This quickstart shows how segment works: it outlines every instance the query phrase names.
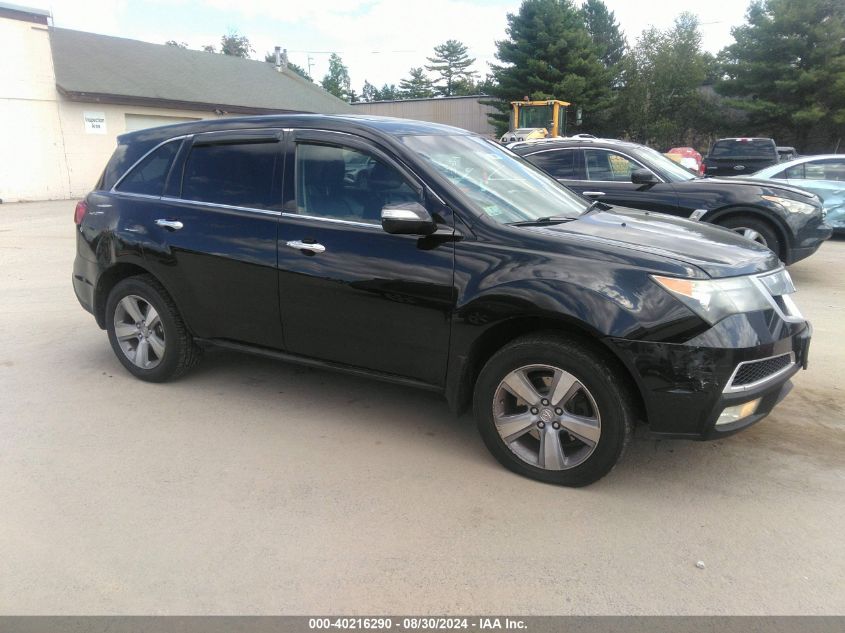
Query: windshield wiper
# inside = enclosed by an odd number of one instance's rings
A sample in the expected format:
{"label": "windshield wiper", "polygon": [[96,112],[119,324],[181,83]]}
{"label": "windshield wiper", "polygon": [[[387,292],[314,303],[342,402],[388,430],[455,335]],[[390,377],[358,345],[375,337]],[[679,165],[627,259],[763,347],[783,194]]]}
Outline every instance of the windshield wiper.
{"label": "windshield wiper", "polygon": [[507,224],[511,226],[533,226],[555,224],[568,222],[577,219],[573,217],[553,216],[548,216],[531,220],[512,222]]}

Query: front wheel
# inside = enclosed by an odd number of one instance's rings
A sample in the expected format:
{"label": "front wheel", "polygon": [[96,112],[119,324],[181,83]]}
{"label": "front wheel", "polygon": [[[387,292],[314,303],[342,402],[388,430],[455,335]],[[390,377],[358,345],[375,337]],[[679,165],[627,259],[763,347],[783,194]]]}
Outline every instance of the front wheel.
{"label": "front wheel", "polygon": [[125,368],[137,377],[150,382],[162,382],[177,377],[192,367],[197,361],[201,352],[188,331],[172,299],[158,281],[150,275],[142,275],[125,279],[116,284],[109,294],[106,305],[106,327],[111,345],[116,355]]}
{"label": "front wheel", "polygon": [[607,474],[619,459],[631,436],[634,416],[630,397],[618,370],[588,346],[576,340],[552,334],[521,338],[505,346],[490,359],[480,373],[474,390],[474,412],[480,433],[487,447],[497,460],[512,471],[542,481],[570,486],[582,486],[592,483]]}
{"label": "front wheel", "polygon": [[764,221],[752,217],[744,216],[733,216],[717,223],[722,227],[727,228],[751,240],[768,248],[772,251],[779,257],[781,257],[781,244],[776,231],[771,225]]}

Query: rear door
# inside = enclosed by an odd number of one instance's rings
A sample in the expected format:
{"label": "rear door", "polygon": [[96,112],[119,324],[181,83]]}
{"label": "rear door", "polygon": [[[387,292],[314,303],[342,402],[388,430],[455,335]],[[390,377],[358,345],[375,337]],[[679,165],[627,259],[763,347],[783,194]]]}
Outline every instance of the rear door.
{"label": "rear door", "polygon": [[560,182],[583,196],[609,204],[668,213],[678,213],[677,194],[672,184],[661,181],[655,184],[635,184],[631,182],[631,172],[636,169],[648,169],[645,165],[630,156],[618,151],[604,148],[583,147],[578,150],[579,155],[576,159],[574,171],[577,175],[576,179],[557,178]]}
{"label": "rear door", "polygon": [[[279,229],[279,291],[286,346],[290,352],[313,358],[408,377],[438,386],[443,383],[449,346],[450,320],[455,303],[454,274],[453,216],[428,193],[422,183],[392,156],[366,140],[351,134],[314,130],[293,131],[288,142],[285,170],[285,207]],[[385,204],[414,201],[423,202],[439,222],[439,236],[390,235],[381,228],[380,211]]]}
{"label": "rear door", "polygon": [[584,180],[582,154],[579,148],[574,147],[541,150],[527,155],[525,158],[551,175],[563,184],[568,185],[568,181],[577,181]]}
{"label": "rear door", "polygon": [[175,162],[162,198],[151,210],[147,225],[159,247],[145,252],[145,258],[177,299],[186,321],[197,336],[204,338],[228,339],[274,348],[283,347],[278,300],[276,241],[281,208],[282,134],[280,130],[262,129],[204,133],[187,138]]}

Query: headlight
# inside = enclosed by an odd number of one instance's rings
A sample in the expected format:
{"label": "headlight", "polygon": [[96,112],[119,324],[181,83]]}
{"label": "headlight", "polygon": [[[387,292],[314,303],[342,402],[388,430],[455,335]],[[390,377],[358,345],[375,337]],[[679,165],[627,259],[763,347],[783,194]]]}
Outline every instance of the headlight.
{"label": "headlight", "polygon": [[760,287],[749,277],[737,277],[721,279],[705,280],[682,279],[652,275],[653,280],[706,321],[713,325],[728,315],[767,309],[772,307],[768,298]]}
{"label": "headlight", "polygon": [[762,195],[761,197],[766,200],[780,205],[791,212],[807,214],[813,213],[818,208],[813,205],[790,199],[776,196]]}

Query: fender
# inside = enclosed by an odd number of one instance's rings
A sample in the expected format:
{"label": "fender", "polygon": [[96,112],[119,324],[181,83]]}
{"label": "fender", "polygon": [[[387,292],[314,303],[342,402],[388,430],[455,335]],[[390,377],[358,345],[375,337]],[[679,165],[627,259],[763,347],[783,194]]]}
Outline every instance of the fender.
{"label": "fender", "polygon": [[[154,277],[166,290],[184,318],[184,312],[182,308],[184,298],[177,293],[161,276],[156,274],[143,252],[143,244],[137,243],[130,245],[123,241],[114,233],[110,233],[106,238],[99,241],[96,253],[99,274],[95,283],[94,308],[94,316],[99,326],[105,329],[105,306],[109,292],[122,279],[140,274],[148,274]],[[192,324],[186,321],[187,328],[193,332]]]}
{"label": "fender", "polygon": [[724,207],[709,211],[698,218],[701,221],[718,224],[719,220],[731,215],[749,215],[768,222],[774,226],[782,242],[788,247],[792,247],[794,241],[788,229],[784,220],[776,213],[763,208],[743,205],[744,206],[734,206]]}

